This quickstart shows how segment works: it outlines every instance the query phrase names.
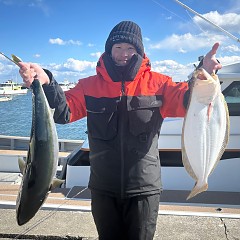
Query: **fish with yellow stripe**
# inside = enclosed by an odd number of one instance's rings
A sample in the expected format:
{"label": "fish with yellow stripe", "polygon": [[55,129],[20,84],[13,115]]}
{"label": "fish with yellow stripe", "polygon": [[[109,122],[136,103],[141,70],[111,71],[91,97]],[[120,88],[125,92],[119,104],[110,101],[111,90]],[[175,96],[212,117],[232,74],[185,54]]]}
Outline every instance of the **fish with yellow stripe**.
{"label": "fish with yellow stripe", "polygon": [[[41,84],[39,80],[35,79],[32,83],[31,87],[32,89],[32,122],[31,133],[26,163],[23,159],[19,158],[19,166],[20,170],[23,175],[16,202],[16,216],[18,225],[23,225],[33,218],[43,204],[51,190],[61,185],[65,181],[55,178],[58,164],[58,157],[59,149],[57,132],[53,117],[54,110],[50,108]],[[18,57],[12,54],[12,61],[18,65],[22,60]]]}
{"label": "fish with yellow stripe", "polygon": [[[193,74],[190,86],[190,97],[186,115],[185,115],[182,132],[182,158],[184,167],[189,174],[196,182],[192,190],[187,199],[189,199],[208,189],[208,180],[209,176],[217,166],[227,145],[229,137],[229,131],[230,125],[228,109],[227,105],[221,90],[220,82],[217,75],[212,76],[202,68],[199,68]],[[197,79],[201,74],[206,80]]]}
{"label": "fish with yellow stripe", "polygon": [[19,158],[19,166],[23,175],[16,202],[16,216],[18,225],[23,225],[33,218],[45,201],[50,191],[56,187],[60,186],[63,182],[62,180],[55,178],[58,164],[58,155],[59,151],[57,131],[53,118],[53,110],[50,108],[40,82],[36,78],[32,84],[32,126],[28,153],[26,162]]}

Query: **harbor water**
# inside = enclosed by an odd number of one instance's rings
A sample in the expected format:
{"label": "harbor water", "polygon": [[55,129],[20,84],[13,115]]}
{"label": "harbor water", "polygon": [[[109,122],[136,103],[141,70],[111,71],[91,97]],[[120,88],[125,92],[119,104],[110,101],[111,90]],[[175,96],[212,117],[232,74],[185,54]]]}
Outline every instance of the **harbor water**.
{"label": "harbor water", "polygon": [[[15,95],[12,100],[4,102],[0,102],[0,135],[17,136],[29,137],[30,136],[32,117],[32,94],[30,90],[27,94],[23,95]],[[59,139],[83,140],[87,139],[86,130],[87,130],[86,123],[86,118],[84,118],[75,122],[63,125],[61,124],[56,124]]]}

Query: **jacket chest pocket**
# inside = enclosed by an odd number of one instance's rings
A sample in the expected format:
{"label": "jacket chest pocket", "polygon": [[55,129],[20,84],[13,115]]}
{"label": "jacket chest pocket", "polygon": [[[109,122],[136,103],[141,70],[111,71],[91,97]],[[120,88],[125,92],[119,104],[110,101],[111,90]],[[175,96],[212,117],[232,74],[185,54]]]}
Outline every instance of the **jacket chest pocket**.
{"label": "jacket chest pocket", "polygon": [[139,96],[135,97],[128,97],[128,102],[127,104],[129,120],[129,128],[131,133],[136,136],[140,135],[140,134],[149,132],[153,130],[154,129],[159,130],[162,120],[162,118],[160,114],[160,108],[162,104],[161,96]]}
{"label": "jacket chest pocket", "polygon": [[108,98],[99,98],[97,99],[93,97],[86,97],[87,113],[87,118],[88,134],[93,138],[105,140],[109,140],[115,137],[117,133],[117,104],[119,99],[117,98],[110,99]]}

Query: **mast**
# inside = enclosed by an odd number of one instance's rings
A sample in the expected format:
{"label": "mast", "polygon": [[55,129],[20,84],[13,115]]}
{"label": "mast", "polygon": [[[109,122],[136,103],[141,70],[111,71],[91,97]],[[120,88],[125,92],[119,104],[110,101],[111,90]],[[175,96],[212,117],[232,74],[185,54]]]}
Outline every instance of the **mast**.
{"label": "mast", "polygon": [[204,17],[200,14],[192,9],[186,5],[177,0],[175,0],[177,3],[186,9],[190,11],[201,18],[209,23],[215,27],[229,36],[229,37],[238,42],[240,42],[240,39],[230,33],[224,29],[212,22],[206,18]]}

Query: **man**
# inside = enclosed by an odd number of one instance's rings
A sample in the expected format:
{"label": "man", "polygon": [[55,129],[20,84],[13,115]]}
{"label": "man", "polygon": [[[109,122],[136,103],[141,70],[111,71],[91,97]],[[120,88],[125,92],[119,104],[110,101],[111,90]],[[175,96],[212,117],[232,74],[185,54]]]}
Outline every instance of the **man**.
{"label": "man", "polygon": [[[174,83],[170,77],[151,71],[150,61],[144,53],[141,30],[138,25],[130,21],[123,21],[116,25],[109,34],[105,46],[105,53],[100,57],[96,68],[97,74],[78,81],[76,87],[64,93],[50,72],[42,69],[39,65],[30,63],[21,63],[20,74],[28,88],[36,77],[42,84],[51,108],[55,108],[54,118],[56,123],[66,123],[78,120],[87,116],[87,122],[90,151],[90,162],[91,170],[89,184],[92,196],[92,212],[100,239],[115,239],[148,240],[153,239],[159,207],[160,195],[162,188],[161,184],[160,165],[158,150],[158,141],[159,133],[162,122],[165,117],[181,117],[185,115],[189,92],[187,83]],[[217,42],[203,60],[203,67],[210,73],[215,73],[221,66],[214,57],[219,44]]]}

